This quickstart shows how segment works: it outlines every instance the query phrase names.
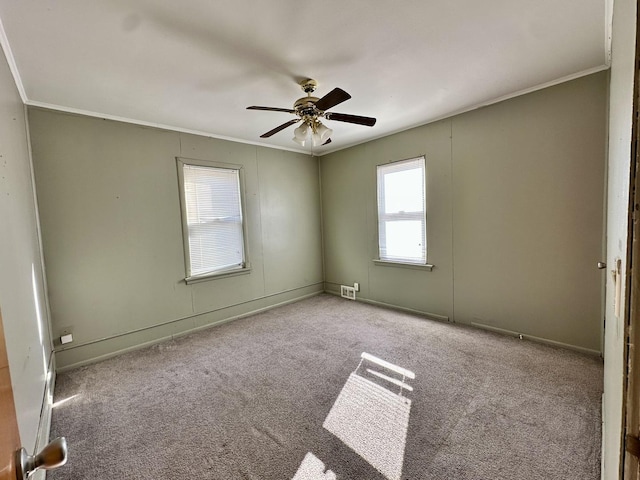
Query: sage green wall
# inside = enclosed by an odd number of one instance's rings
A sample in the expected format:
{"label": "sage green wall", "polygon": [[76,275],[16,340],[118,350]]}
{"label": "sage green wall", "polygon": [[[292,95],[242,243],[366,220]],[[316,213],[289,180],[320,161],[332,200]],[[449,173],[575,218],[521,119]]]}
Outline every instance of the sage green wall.
{"label": "sage green wall", "polygon": [[[321,170],[326,289],[330,291],[339,291],[339,284],[350,285],[360,282],[358,297],[442,316],[450,316],[453,308],[452,267],[452,206],[450,121],[442,121],[424,128],[414,129],[321,157]],[[423,154],[426,159],[426,183],[427,187],[428,229],[427,243],[428,261],[436,265],[432,272],[421,270],[373,264],[372,259],[376,258],[377,240],[376,164],[414,157]]]}
{"label": "sage green wall", "polygon": [[[361,283],[360,298],[414,310],[464,323],[478,323],[596,351],[601,350],[601,273],[593,267],[602,255],[606,99],[607,73],[599,73],[478,110],[321,157],[321,172],[326,290],[336,291],[340,284]],[[70,347],[57,346],[57,360],[62,369],[318,292],[323,286],[318,160],[305,155],[34,108],[29,109],[29,119],[50,298],[54,339],[69,330],[75,337]],[[186,286],[175,156],[244,164],[251,273]],[[428,261],[436,266],[433,271],[375,265],[376,245],[375,165],[423,154],[427,159]]]}
{"label": "sage green wall", "polygon": [[[361,298],[446,317],[459,323],[474,323],[600,352],[602,327],[601,310],[603,273],[594,267],[603,254],[602,244],[605,160],[607,71],[508,100],[497,104],[321,157],[321,170],[325,256],[325,281],[329,291],[337,291],[339,284],[361,283]],[[428,261],[436,267],[431,271],[376,265],[377,246],[375,165],[425,154],[427,165],[427,238]]]}
{"label": "sage green wall", "polygon": [[[320,197],[317,159],[309,156],[175,132],[32,108],[29,115],[36,183],[39,199],[43,242],[49,289],[54,339],[66,331],[73,332],[74,342],[68,347],[57,346],[57,363],[63,368],[205,326],[321,291],[323,278],[320,221]],[[176,156],[244,165],[245,193],[250,273],[186,285]]]}

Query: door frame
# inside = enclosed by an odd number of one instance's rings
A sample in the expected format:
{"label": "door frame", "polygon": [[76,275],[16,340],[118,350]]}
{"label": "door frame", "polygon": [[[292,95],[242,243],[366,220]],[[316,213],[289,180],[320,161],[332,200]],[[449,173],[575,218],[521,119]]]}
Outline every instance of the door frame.
{"label": "door frame", "polygon": [[640,123],[639,119],[640,111],[640,36],[638,32],[640,12],[636,11],[636,39],[634,73],[630,182],[627,251],[628,256],[627,285],[625,294],[626,306],[624,341],[624,375],[623,432],[620,471],[620,477],[626,480],[640,480],[640,464],[638,456],[628,452],[633,449],[634,439],[640,437],[640,157]]}

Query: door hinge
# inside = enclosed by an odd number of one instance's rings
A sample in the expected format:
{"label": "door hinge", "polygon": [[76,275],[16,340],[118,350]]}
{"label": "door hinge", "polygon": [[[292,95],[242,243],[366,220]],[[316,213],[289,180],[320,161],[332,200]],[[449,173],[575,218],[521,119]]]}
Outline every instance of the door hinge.
{"label": "door hinge", "polygon": [[637,458],[640,458],[640,440],[637,436],[627,435],[626,438],[626,445],[625,450],[629,453]]}

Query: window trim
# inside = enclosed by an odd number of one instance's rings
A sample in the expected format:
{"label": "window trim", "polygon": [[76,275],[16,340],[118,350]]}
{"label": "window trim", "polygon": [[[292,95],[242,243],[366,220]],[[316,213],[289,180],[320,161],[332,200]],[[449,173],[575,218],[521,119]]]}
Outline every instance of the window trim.
{"label": "window trim", "polygon": [[420,270],[432,271],[435,267],[435,265],[427,263],[424,264],[420,263],[413,263],[395,262],[384,260],[377,259],[373,259],[373,264],[380,266],[385,266],[406,268]]}
{"label": "window trim", "polygon": [[[190,284],[210,280],[251,273],[251,265],[249,261],[248,234],[246,211],[244,167],[238,164],[233,164],[208,160],[186,158],[184,157],[176,157],[176,162],[178,174],[178,187],[179,191],[184,255],[185,269],[185,283]],[[191,275],[191,264],[189,240],[189,228],[187,223],[186,202],[184,183],[184,165],[189,165],[234,170],[238,170],[239,189],[242,218],[242,232],[243,238],[244,260],[243,265],[239,267],[196,275]]]}
{"label": "window trim", "polygon": [[[376,228],[376,256],[373,260],[374,265],[408,268],[426,271],[432,271],[435,265],[429,263],[428,260],[427,238],[428,234],[427,227],[427,214],[428,202],[427,198],[428,194],[427,187],[427,168],[426,155],[422,154],[407,158],[380,163],[375,165],[375,196]],[[423,162],[423,170],[424,202],[423,206],[424,224],[425,256],[424,262],[395,261],[380,258],[380,227],[379,194],[378,173],[379,167],[413,161],[421,158]]]}

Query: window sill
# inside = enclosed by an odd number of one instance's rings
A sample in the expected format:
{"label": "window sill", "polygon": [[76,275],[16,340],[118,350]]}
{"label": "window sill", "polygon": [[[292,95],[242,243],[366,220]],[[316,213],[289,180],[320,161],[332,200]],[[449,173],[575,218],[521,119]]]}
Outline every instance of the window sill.
{"label": "window sill", "polygon": [[432,271],[435,265],[429,264],[418,264],[406,263],[394,262],[376,259],[374,259],[373,263],[380,266],[396,267],[412,269],[421,270]]}
{"label": "window sill", "polygon": [[188,277],[185,280],[186,284],[192,284],[212,280],[247,274],[251,272],[251,266],[246,267],[232,270],[228,270],[220,272]]}

